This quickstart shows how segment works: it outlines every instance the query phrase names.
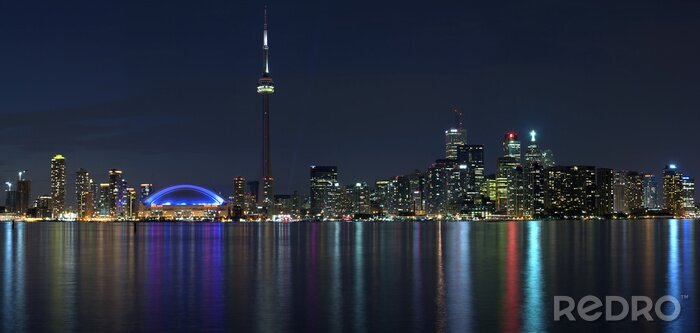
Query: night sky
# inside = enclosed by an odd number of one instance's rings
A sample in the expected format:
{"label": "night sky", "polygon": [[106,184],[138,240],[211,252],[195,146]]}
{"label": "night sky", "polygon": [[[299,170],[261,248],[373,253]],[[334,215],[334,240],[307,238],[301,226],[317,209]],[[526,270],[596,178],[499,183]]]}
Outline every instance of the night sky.
{"label": "night sky", "polygon": [[[269,1],[271,72],[277,86],[271,102],[273,165],[278,194],[297,189],[308,192],[308,165],[338,165],[342,183],[367,182],[424,168],[444,154],[444,130],[453,125],[452,108],[463,110],[469,143],[486,144],[487,173],[493,173],[503,132],[514,129],[525,139],[529,130],[537,129],[541,145],[554,151],[558,164],[585,164],[658,173],[669,162],[677,163],[681,171],[700,178],[697,132],[700,107],[700,1],[394,1]],[[84,166],[98,182],[105,182],[108,168],[122,168],[130,185],[152,181],[158,188],[177,183],[191,183],[230,193],[234,175],[257,179],[260,173],[261,104],[255,85],[260,75],[263,1],[18,1],[0,0],[0,178],[15,179],[17,170],[29,169],[28,177],[34,181],[34,196],[48,192],[49,159],[59,152],[68,158],[69,202],[73,202],[74,171]]]}

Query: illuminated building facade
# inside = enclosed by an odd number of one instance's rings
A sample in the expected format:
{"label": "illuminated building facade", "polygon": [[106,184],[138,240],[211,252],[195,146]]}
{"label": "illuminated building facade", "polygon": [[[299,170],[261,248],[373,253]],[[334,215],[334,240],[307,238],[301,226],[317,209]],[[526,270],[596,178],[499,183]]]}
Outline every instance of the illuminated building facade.
{"label": "illuminated building facade", "polygon": [[518,138],[517,133],[513,131],[509,131],[504,135],[503,144],[503,148],[504,156],[511,157],[515,159],[519,164],[521,157],[521,144]]}
{"label": "illuminated building facade", "polygon": [[52,207],[53,197],[49,195],[40,195],[36,200],[34,205],[35,207],[35,212],[34,217],[42,219],[49,219],[53,217]]}
{"label": "illuminated building facade", "polygon": [[625,195],[624,193],[625,201],[625,206],[627,214],[633,214],[637,215],[644,212],[644,176],[637,172],[630,171],[626,173]]}
{"label": "illuminated building facade", "polygon": [[81,168],[76,173],[75,189],[77,209],[77,218],[80,220],[89,220],[93,215],[94,211],[94,201],[92,191],[92,184],[93,182],[87,170]]}
{"label": "illuminated building facade", "polygon": [[412,199],[410,178],[407,176],[397,176],[389,182],[389,192],[390,196],[389,205],[389,213],[396,215],[406,215],[413,212],[413,204]]}
{"label": "illuminated building facade", "polygon": [[681,217],[685,214],[684,210],[683,189],[683,184],[682,175],[677,170],[676,165],[670,164],[663,169],[663,209],[667,211],[671,214],[677,217]]}
{"label": "illuminated building facade", "polygon": [[659,201],[659,197],[658,184],[655,174],[645,173],[643,174],[644,182],[644,209],[660,209]]}
{"label": "illuminated building facade", "polygon": [[154,193],[143,201],[143,209],[139,210],[138,215],[141,219],[175,221],[181,220],[190,221],[215,220],[227,217],[229,207],[223,198],[209,190],[198,186],[190,185],[175,185],[163,189]]}
{"label": "illuminated building facade", "polygon": [[139,207],[139,197],[137,192],[135,188],[126,188],[125,193],[126,200],[124,210],[124,218],[131,220],[136,218],[138,213]]}
{"label": "illuminated building facade", "polygon": [[596,211],[599,216],[607,216],[612,214],[615,212],[614,207],[614,172],[612,169],[604,168],[598,168],[596,171]]}
{"label": "illuminated building facade", "polygon": [[686,217],[696,217],[697,213],[695,203],[695,184],[694,179],[688,176],[682,176],[682,195],[684,215]]}
{"label": "illuminated building facade", "polygon": [[110,217],[110,198],[112,197],[110,189],[110,183],[101,183],[98,188],[98,192],[96,209],[94,213],[95,216],[104,218],[106,217]]}
{"label": "illuminated building facade", "polygon": [[154,189],[153,184],[147,183],[142,183],[144,184],[140,184],[140,189],[139,200],[142,201],[149,196],[154,193]]}
{"label": "illuminated building facade", "polygon": [[109,215],[114,218],[124,217],[125,213],[126,197],[126,182],[123,178],[121,170],[115,169],[111,169],[108,174],[109,178],[109,188],[110,192],[109,201]]}
{"label": "illuminated building facade", "polygon": [[245,178],[241,176],[234,177],[233,192],[233,202],[234,206],[240,207],[243,211],[247,211],[246,196],[246,183]]}
{"label": "illuminated building facade", "polygon": [[52,209],[52,218],[57,219],[65,210],[66,186],[66,176],[65,172],[66,166],[66,161],[64,156],[60,155],[56,155],[51,159],[50,176],[50,185],[52,201],[51,205]]}
{"label": "illuminated building facade", "polygon": [[313,217],[329,218],[333,218],[337,217],[337,213],[336,209],[339,201],[339,194],[338,172],[336,166],[310,166],[310,211]]}
{"label": "illuminated building facade", "polygon": [[596,172],[595,167],[589,166],[556,166],[546,169],[545,181],[547,188],[545,199],[545,207],[549,216],[570,218],[585,217],[591,216],[595,214],[596,193]]}
{"label": "illuminated building facade", "polygon": [[462,147],[466,146],[467,141],[466,136],[466,130],[459,128],[452,128],[445,131],[445,154],[447,159],[458,160],[458,152]]}
{"label": "illuminated building facade", "polygon": [[353,190],[353,208],[355,214],[371,214],[371,203],[370,198],[371,192],[369,186],[365,183],[356,183]]}
{"label": "illuminated building facade", "polygon": [[19,177],[17,183],[17,213],[21,216],[26,215],[30,207],[31,190],[32,184],[31,180],[23,178],[24,171],[19,173]]}
{"label": "illuminated building facade", "polygon": [[468,177],[468,182],[466,190],[467,196],[472,197],[476,196],[480,192],[484,185],[485,180],[484,169],[484,145],[465,145],[458,153],[458,164],[463,165],[467,165]]}

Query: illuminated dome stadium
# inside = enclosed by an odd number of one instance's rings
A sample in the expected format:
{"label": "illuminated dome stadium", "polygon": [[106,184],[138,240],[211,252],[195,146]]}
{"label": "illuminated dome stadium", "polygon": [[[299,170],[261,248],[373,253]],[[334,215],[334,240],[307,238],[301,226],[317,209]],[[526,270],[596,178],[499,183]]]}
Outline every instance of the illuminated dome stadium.
{"label": "illuminated dome stadium", "polygon": [[202,187],[191,185],[174,185],[156,192],[146,198],[143,202],[144,208],[140,216],[145,219],[187,220],[194,220],[215,219],[222,216],[226,211],[225,200],[215,193]]}

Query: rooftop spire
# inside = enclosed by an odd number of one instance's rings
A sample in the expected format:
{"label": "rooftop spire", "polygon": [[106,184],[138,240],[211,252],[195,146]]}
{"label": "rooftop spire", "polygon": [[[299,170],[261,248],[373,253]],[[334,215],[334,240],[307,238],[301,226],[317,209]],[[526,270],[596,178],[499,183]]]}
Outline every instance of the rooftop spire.
{"label": "rooftop spire", "polygon": [[454,112],[455,116],[455,125],[457,129],[462,129],[463,127],[462,112],[455,108],[453,112]]}
{"label": "rooftop spire", "polygon": [[264,60],[263,69],[263,73],[266,75],[270,74],[269,73],[269,67],[268,52],[269,48],[268,43],[268,34],[267,11],[267,6],[265,6],[264,9],[264,24],[263,29],[264,27],[263,34],[263,62]]}

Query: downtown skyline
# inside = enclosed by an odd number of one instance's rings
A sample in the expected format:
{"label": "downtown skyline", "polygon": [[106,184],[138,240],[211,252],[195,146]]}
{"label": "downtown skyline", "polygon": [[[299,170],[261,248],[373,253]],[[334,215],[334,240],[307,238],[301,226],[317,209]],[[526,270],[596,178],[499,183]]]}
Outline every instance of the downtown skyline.
{"label": "downtown skyline", "polygon": [[[455,13],[438,21],[431,15],[414,29],[426,29],[439,22],[450,31],[435,42],[444,42],[447,35],[459,42],[443,44],[449,48],[449,71],[447,87],[429,83],[444,69],[434,62],[419,61],[410,71],[406,59],[421,54],[391,42],[383,46],[372,38],[356,49],[330,47],[340,40],[353,40],[342,25],[347,18],[332,9],[323,30],[313,29],[320,37],[311,43],[298,35],[305,27],[294,26],[283,5],[271,3],[275,34],[274,71],[283,88],[275,94],[272,148],[278,194],[307,188],[307,165],[338,165],[342,182],[371,181],[427,167],[442,152],[441,132],[452,124],[451,108],[462,109],[470,143],[484,143],[486,169],[494,171],[501,133],[513,129],[522,134],[534,129],[541,133],[542,142],[556,153],[559,164],[582,164],[659,173],[660,167],[673,161],[685,172],[698,175],[698,160],[692,152],[692,113],[685,112],[696,106],[682,88],[673,90],[676,98],[667,95],[667,87],[629,99],[630,89],[640,88],[637,83],[617,77],[619,90],[610,90],[609,84],[591,85],[581,91],[591,93],[566,100],[560,92],[581,79],[580,75],[561,76],[577,66],[562,66],[549,83],[551,95],[543,95],[542,83],[551,71],[517,77],[534,69],[531,62],[514,66],[503,62],[501,69],[511,68],[513,76],[484,78],[485,72],[495,67],[473,57],[482,57],[505,46],[468,48],[469,44],[482,42],[493,30],[480,35],[462,26],[459,22],[479,22],[476,18]],[[247,46],[231,49],[223,43],[213,43],[220,51],[210,53],[218,69],[235,68],[237,72],[211,76],[212,65],[188,65],[198,79],[189,74],[160,86],[156,97],[134,82],[158,82],[131,80],[125,98],[105,98],[100,94],[85,93],[85,103],[75,98],[40,106],[38,98],[5,98],[3,118],[13,125],[3,148],[2,168],[7,179],[18,170],[28,169],[37,193],[48,193],[48,175],[42,171],[47,157],[60,153],[69,157],[69,167],[84,167],[93,172],[118,168],[130,174],[134,183],[151,182],[161,187],[178,183],[195,183],[226,193],[235,174],[257,179],[259,167],[253,162],[259,154],[259,106],[250,90],[259,62],[260,5],[249,5],[243,19],[231,23],[238,28],[233,35]],[[366,62],[371,58],[358,57],[363,67],[350,68],[327,66],[347,57],[319,56],[316,71],[309,71],[291,50],[303,52],[316,49],[334,54],[343,49],[347,56],[367,52],[386,55],[395,61]],[[387,8],[379,6],[374,14],[358,13],[355,17],[380,32],[400,27]],[[212,79],[230,83],[204,93],[183,82],[210,84]],[[648,79],[677,72],[685,57],[671,65],[666,63]],[[540,28],[530,27],[540,43],[551,46],[561,41],[556,37],[536,34]],[[512,85],[526,78],[533,79],[529,93]],[[535,47],[514,43],[530,57],[537,60]],[[651,6],[643,5],[630,16],[653,15]],[[177,38],[159,46],[163,48],[188,47]],[[425,44],[422,34],[392,33]],[[579,66],[586,65],[575,52],[564,58]],[[103,50],[85,40],[77,40],[76,50],[86,47]],[[567,18],[580,21],[593,13],[586,11]],[[159,74],[175,68],[168,61],[158,68]],[[108,75],[95,82],[120,84]],[[596,42],[574,34],[582,46]],[[373,22],[372,18],[383,13],[388,22]],[[66,40],[82,37],[59,31]],[[37,116],[48,121],[40,123],[25,121]],[[200,120],[200,110],[210,111],[211,116]],[[27,125],[36,136],[20,134]],[[618,68],[635,69],[634,60]],[[595,122],[604,113],[610,118],[608,122]],[[406,77],[412,84],[397,82],[396,77]],[[649,102],[648,98],[662,98],[663,104]],[[682,68],[685,75],[693,72],[697,67]],[[495,15],[489,8],[475,8],[485,13]],[[236,55],[218,65],[225,54]],[[375,73],[363,79],[361,73],[371,70]],[[376,80],[377,73],[394,78]],[[364,88],[347,89],[359,81]],[[133,67],[124,72],[141,76]],[[196,133],[186,140],[181,132]],[[183,18],[186,13],[176,12],[172,17]],[[5,91],[21,91],[21,84]],[[138,26],[142,23],[137,16],[131,24]],[[183,74],[181,66],[170,75]],[[679,7],[667,7],[666,11],[680,11]],[[691,121],[658,121],[666,118]],[[411,13],[415,10],[410,6],[401,10]],[[230,23],[222,17],[215,24]],[[411,78],[428,79],[417,84]],[[358,62],[346,62],[347,66],[358,66]],[[503,33],[515,27],[504,25]],[[653,55],[642,52],[639,57]]]}

